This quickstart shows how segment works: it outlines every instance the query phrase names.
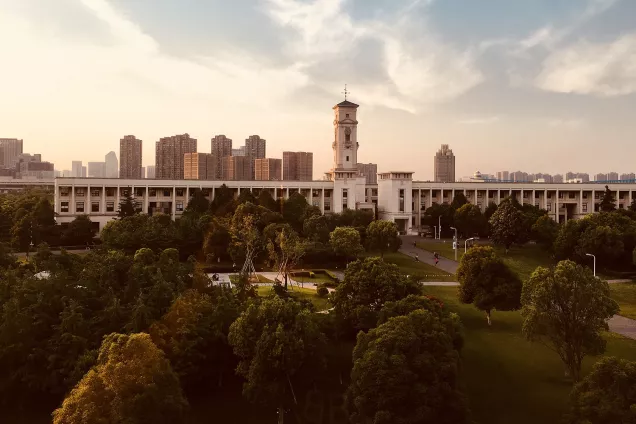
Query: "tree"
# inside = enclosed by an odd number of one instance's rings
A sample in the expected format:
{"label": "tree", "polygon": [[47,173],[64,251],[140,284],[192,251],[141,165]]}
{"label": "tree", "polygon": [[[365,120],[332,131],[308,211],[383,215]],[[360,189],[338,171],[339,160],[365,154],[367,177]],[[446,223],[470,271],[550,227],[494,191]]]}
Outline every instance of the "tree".
{"label": "tree", "polygon": [[451,208],[454,212],[461,208],[463,206],[469,203],[464,193],[460,191],[458,191],[455,195],[451,203]]}
{"label": "tree", "polygon": [[376,257],[350,262],[345,272],[345,277],[332,294],[332,301],[337,316],[347,323],[349,327],[357,331],[361,330],[365,331],[375,326],[377,322],[379,312],[387,302],[398,301],[412,294],[420,294],[419,284],[403,275],[395,264],[388,263]]}
{"label": "tree", "polygon": [[233,214],[237,206],[234,198],[234,194],[232,190],[228,188],[224,183],[221,186],[215,189],[214,197],[210,204],[210,211],[213,215],[218,216],[224,216],[228,215]]}
{"label": "tree", "polygon": [[629,210],[632,212],[636,212],[636,198],[634,199],[633,199],[629,207]]}
{"label": "tree", "polygon": [[329,224],[326,217],[323,215],[314,215],[305,220],[303,224],[303,232],[304,236],[310,240],[315,242],[326,243],[329,241],[329,236],[330,232],[329,228]]}
{"label": "tree", "polygon": [[229,230],[229,223],[227,218],[214,217],[209,223],[204,237],[203,248],[206,256],[210,256],[215,259],[229,258],[228,249],[232,240]]}
{"label": "tree", "polygon": [[92,240],[95,235],[95,231],[93,228],[93,224],[88,215],[79,215],[69,224],[63,235],[63,239],[66,245],[88,245]]}
{"label": "tree", "polygon": [[[299,303],[289,299],[284,299],[276,296],[267,299],[259,304],[251,304],[230,327],[229,341],[240,361],[236,371],[246,379],[243,388],[243,394],[251,401],[278,407],[279,414],[284,414],[284,407],[290,396],[296,404],[296,397],[293,383],[303,371],[321,371],[324,361],[325,337],[320,331],[313,314]],[[307,372],[302,380],[307,380]]]}
{"label": "tree", "polygon": [[329,243],[336,254],[348,258],[355,258],[364,251],[361,243],[359,231],[351,227],[338,227],[330,233]]}
{"label": "tree", "polygon": [[446,234],[450,234],[452,231],[450,227],[454,226],[453,217],[454,212],[450,205],[444,204],[434,204],[434,205],[426,209],[423,218],[424,224],[433,227],[438,227],[440,223],[443,229]]}
{"label": "tree", "polygon": [[605,212],[610,212],[616,210],[616,200],[613,196],[612,192],[606,184],[604,194],[599,206],[600,211]]}
{"label": "tree", "polygon": [[12,245],[16,247],[21,251],[26,251],[28,257],[28,251],[32,242],[33,227],[32,216],[24,209],[19,209],[15,214],[12,227],[11,229]]}
{"label": "tree", "polygon": [[53,424],[122,423],[168,423],[181,422],[187,408],[187,402],[184,398],[177,378],[163,354],[152,342],[147,334],[139,333],[130,335],[112,334],[105,338],[99,351],[97,363],[82,379],[64,400],[63,405],[53,413]]}
{"label": "tree", "polygon": [[544,247],[552,249],[554,243],[557,237],[559,229],[559,225],[551,218],[547,215],[544,215],[537,219],[537,220],[532,227],[532,238]]}
{"label": "tree", "polygon": [[293,270],[304,255],[307,249],[306,244],[292,229],[283,229],[277,236],[275,241],[269,241],[267,247],[270,261],[279,272],[283,274],[285,287],[287,289],[289,273]]}
{"label": "tree", "polygon": [[457,277],[460,284],[459,299],[462,303],[472,304],[480,310],[485,311],[488,325],[491,325],[491,311],[495,309],[503,311],[517,310],[520,306],[520,298],[522,287],[522,283],[516,274],[512,272],[502,260],[497,257],[493,249],[487,246],[476,246],[462,256],[457,272]]}
{"label": "tree", "polygon": [[151,325],[149,333],[153,341],[165,354],[172,366],[184,385],[207,380],[214,374],[218,375],[220,380],[224,370],[228,367],[232,354],[227,339],[230,325],[239,315],[238,303],[228,288],[214,287],[210,295],[192,290],[186,291],[177,298],[163,317]]}
{"label": "tree", "polygon": [[538,267],[523,287],[522,300],[523,333],[528,339],[541,341],[557,353],[563,362],[570,376],[576,381],[580,379],[581,362],[586,355],[596,355],[604,352],[606,343],[600,332],[608,330],[607,320],[618,312],[618,305],[610,297],[609,286],[607,282],[595,277],[590,269],[567,260],[559,262],[554,269]]}
{"label": "tree", "polygon": [[237,202],[239,205],[247,203],[257,204],[257,199],[256,197],[249,188],[245,189],[242,189],[237,200]]}
{"label": "tree", "polygon": [[135,202],[132,197],[130,188],[124,191],[124,197],[120,201],[118,210],[117,215],[119,219],[120,219],[132,216],[136,214]]}
{"label": "tree", "polygon": [[257,201],[258,205],[268,209],[273,212],[281,212],[279,203],[273,198],[269,190],[265,189],[262,189],[259,194]]}
{"label": "tree", "polygon": [[305,197],[297,192],[292,194],[291,194],[284,204],[282,213],[285,222],[289,223],[296,232],[301,232],[303,228],[303,219],[305,212],[309,206]]}
{"label": "tree", "polygon": [[512,244],[518,242],[524,233],[524,220],[523,213],[515,207],[510,199],[504,199],[490,219],[491,237],[494,243],[505,246],[506,253]]}
{"label": "tree", "polygon": [[210,206],[210,203],[201,189],[194,189],[191,193],[191,197],[184,212],[184,215],[192,214],[196,216],[199,216],[207,213]]}
{"label": "tree", "polygon": [[636,405],[636,362],[627,361],[613,357],[606,357],[597,362],[590,373],[580,382],[576,384],[571,394],[572,410],[569,419],[570,424],[603,424],[634,423],[636,418],[636,411],[634,405]]}
{"label": "tree", "polygon": [[353,368],[351,372],[351,381],[345,398],[351,424],[427,423],[452,424],[466,423],[468,418],[467,403],[459,388],[458,374],[459,362],[458,352],[454,348],[446,326],[430,311],[419,309],[405,316],[398,316],[366,333],[359,333],[353,355]]}
{"label": "tree", "polygon": [[394,252],[398,250],[402,242],[398,234],[398,230],[396,225],[394,222],[381,220],[377,220],[370,223],[366,230],[367,242],[370,249],[375,250],[379,250],[382,258],[385,251],[389,250]]}
{"label": "tree", "polygon": [[456,210],[454,216],[454,222],[459,234],[465,237],[471,237],[476,234],[483,232],[483,228],[485,225],[484,219],[479,206],[467,203]]}

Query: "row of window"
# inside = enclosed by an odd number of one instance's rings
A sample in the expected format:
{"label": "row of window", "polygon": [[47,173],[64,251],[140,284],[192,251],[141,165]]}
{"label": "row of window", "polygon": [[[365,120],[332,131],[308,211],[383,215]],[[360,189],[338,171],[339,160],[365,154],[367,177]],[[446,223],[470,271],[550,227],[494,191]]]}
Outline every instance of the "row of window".
{"label": "row of window", "polygon": [[[75,213],[82,213],[86,212],[85,207],[85,202],[81,201],[77,201],[75,204]],[[100,212],[100,201],[94,201],[90,203],[91,207],[90,212],[96,213]],[[64,201],[60,203],[60,213],[69,213],[69,201]],[[106,207],[106,212],[115,212],[115,203],[112,201],[108,201],[105,203]],[[184,201],[176,201],[175,207],[177,212],[183,212],[184,208]],[[138,204],[137,206],[139,210],[140,209]]]}
{"label": "row of window", "polygon": [[[149,197],[157,197],[157,192],[162,193],[163,197],[168,197],[172,196],[172,189],[149,189]],[[67,198],[70,194],[70,190],[67,186],[60,188],[60,195]],[[84,197],[86,193],[85,188],[76,188],[75,193],[75,197]],[[116,188],[106,188],[105,193],[107,197],[114,197],[116,192]],[[100,189],[91,189],[91,197],[100,197],[101,193]],[[178,189],[176,191],[176,196],[181,197],[185,195],[185,189]],[[137,189],[134,196],[143,197],[143,189]],[[313,197],[320,197],[322,193],[315,189],[312,193]],[[127,189],[123,189],[121,193],[124,196],[128,196],[129,192]],[[324,194],[326,198],[331,197],[331,192],[326,190]],[[372,189],[372,195],[377,197],[377,189]],[[290,191],[290,195],[298,191]],[[192,191],[190,193],[192,196]]]}

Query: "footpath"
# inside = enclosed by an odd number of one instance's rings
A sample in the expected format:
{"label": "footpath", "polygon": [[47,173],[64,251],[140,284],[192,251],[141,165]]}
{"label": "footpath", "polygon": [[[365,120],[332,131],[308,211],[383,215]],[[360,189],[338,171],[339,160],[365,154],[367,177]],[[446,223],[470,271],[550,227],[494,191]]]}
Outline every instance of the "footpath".
{"label": "footpath", "polygon": [[[614,315],[608,322],[610,331],[632,339],[636,340],[636,320],[635,320],[618,315]],[[420,261],[424,262],[434,266],[433,253],[413,246],[413,242],[420,238],[413,236],[402,236],[403,244],[399,251],[414,258],[417,253]],[[451,274],[455,274],[459,263],[440,256],[439,268]],[[445,285],[450,286],[454,285],[458,287],[459,283],[437,283],[424,283],[424,285],[433,286],[438,286]],[[631,280],[609,280],[608,284],[618,284],[628,282]]]}

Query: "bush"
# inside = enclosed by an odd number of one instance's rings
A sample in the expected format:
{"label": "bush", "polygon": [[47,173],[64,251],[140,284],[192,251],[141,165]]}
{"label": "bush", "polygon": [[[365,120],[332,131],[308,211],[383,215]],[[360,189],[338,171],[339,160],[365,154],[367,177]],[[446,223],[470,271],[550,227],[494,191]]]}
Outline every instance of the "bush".
{"label": "bush", "polygon": [[322,298],[324,298],[328,296],[328,288],[324,285],[322,284],[318,286],[317,291],[317,295]]}

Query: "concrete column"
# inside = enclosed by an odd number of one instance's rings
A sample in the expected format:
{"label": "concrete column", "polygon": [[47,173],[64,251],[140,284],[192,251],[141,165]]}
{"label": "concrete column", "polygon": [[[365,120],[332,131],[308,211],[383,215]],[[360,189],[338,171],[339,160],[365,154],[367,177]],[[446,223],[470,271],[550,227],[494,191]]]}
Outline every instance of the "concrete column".
{"label": "concrete column", "polygon": [[444,202],[444,191],[442,187],[440,190],[440,204],[443,204]]}
{"label": "concrete column", "polygon": [[455,197],[455,191],[454,187],[451,191],[451,203]]}
{"label": "concrete column", "polygon": [[422,206],[422,190],[420,189],[418,189],[418,204],[417,223],[417,228],[420,229],[421,229]]}
{"label": "concrete column", "polygon": [[60,198],[61,198],[58,184],[58,180],[59,179],[55,178],[54,183],[54,212],[56,215],[59,214],[60,210],[58,205],[60,202]]}
{"label": "concrete column", "polygon": [[[475,189],[474,194],[474,204],[477,205],[478,203],[478,191],[479,190]],[[480,210],[484,209],[483,208],[483,204],[481,208],[480,206]],[[487,197],[487,192],[486,195]]]}
{"label": "concrete column", "polygon": [[321,190],[321,195],[320,206],[321,212],[324,216],[325,210],[325,190],[323,187]]}
{"label": "concrete column", "polygon": [[172,189],[172,199],[171,216],[174,221],[176,217],[176,186],[173,186]]}
{"label": "concrete column", "polygon": [[144,204],[143,209],[143,213],[148,214],[149,214],[149,188],[147,185],[145,188]]}
{"label": "concrete column", "polygon": [[583,210],[582,206],[583,202],[583,191],[581,188],[579,195],[579,216],[580,218],[583,214]]}
{"label": "concrete column", "polygon": [[214,200],[215,194],[215,188],[213,185],[212,190],[212,199],[211,197],[210,202]]}
{"label": "concrete column", "polygon": [[76,208],[75,187],[74,183],[71,187],[71,199],[69,207],[69,212],[73,214],[74,216],[76,213]]}
{"label": "concrete column", "polygon": [[116,192],[115,203],[114,207],[115,211],[117,211],[119,210],[120,200],[120,192],[121,188],[119,184],[117,186]]}
{"label": "concrete column", "polygon": [[87,200],[85,203],[85,213],[89,215],[92,215],[92,199],[90,182],[87,186],[86,198]]}
{"label": "concrete column", "polygon": [[501,202],[501,190],[499,189],[497,189],[497,204],[498,206]]}
{"label": "concrete column", "polygon": [[433,201],[433,188],[429,189],[429,196],[427,204],[428,207],[432,207]]}
{"label": "concrete column", "polygon": [[285,190],[285,199],[289,199],[290,195],[289,192],[289,188],[288,186]]}
{"label": "concrete column", "polygon": [[101,214],[106,214],[106,186],[104,185],[102,185],[101,190],[101,203],[100,208]]}
{"label": "concrete column", "polygon": [[559,191],[557,188],[556,192],[555,209],[555,219],[558,224],[560,222],[559,203]]}

